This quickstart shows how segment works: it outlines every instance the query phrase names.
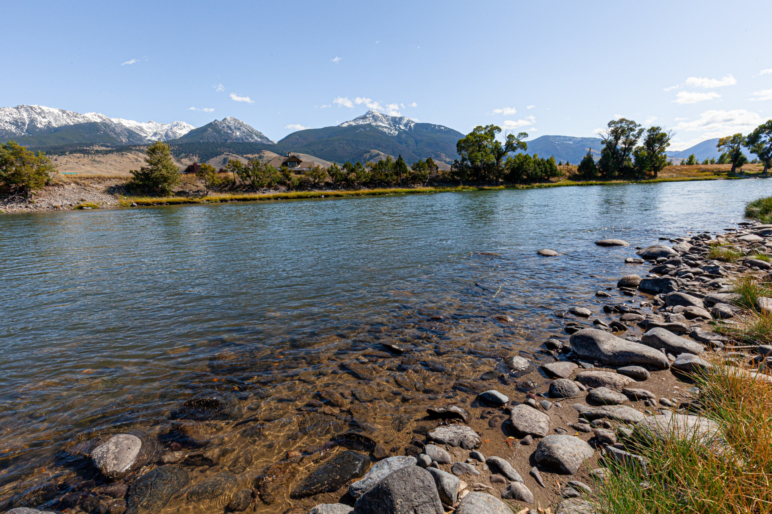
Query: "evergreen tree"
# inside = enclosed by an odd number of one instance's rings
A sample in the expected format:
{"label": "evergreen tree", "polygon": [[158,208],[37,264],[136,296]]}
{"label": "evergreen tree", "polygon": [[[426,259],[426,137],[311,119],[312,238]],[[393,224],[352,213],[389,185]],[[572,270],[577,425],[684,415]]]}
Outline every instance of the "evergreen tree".
{"label": "evergreen tree", "polygon": [[685,164],[688,165],[696,165],[699,163],[698,162],[695,155],[694,154],[690,154],[688,158],[686,159]]}
{"label": "evergreen tree", "polygon": [[18,192],[26,194],[33,190],[41,189],[48,184],[58,171],[44,153],[39,151],[34,153],[14,141],[9,141],[0,147],[0,190],[8,192]]}
{"label": "evergreen tree", "polygon": [[580,177],[586,179],[592,179],[596,178],[597,174],[597,167],[594,158],[590,149],[588,149],[588,153],[584,156],[579,165],[577,170]]}
{"label": "evergreen tree", "polygon": [[133,192],[167,196],[171,195],[172,191],[181,181],[180,172],[172,159],[170,145],[157,141],[148,147],[146,151],[146,166],[141,167],[140,170],[131,170],[132,179],[127,185]]}
{"label": "evergreen tree", "polygon": [[398,182],[401,184],[405,178],[409,177],[410,171],[407,165],[400,154],[395,164],[394,169]]}

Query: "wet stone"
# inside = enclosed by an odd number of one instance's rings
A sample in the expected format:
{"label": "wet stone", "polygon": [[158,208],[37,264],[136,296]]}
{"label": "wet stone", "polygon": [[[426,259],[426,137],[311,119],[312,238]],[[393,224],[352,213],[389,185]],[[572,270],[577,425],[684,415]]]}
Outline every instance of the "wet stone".
{"label": "wet stone", "polygon": [[480,394],[480,398],[485,402],[492,405],[504,405],[509,402],[509,398],[501,393],[495,390],[490,390],[484,392]]}
{"label": "wet stone", "polygon": [[299,471],[298,463],[285,461],[276,463],[266,468],[254,481],[254,486],[263,502],[270,505],[277,500],[280,492],[284,487],[290,481],[296,476]]}
{"label": "wet stone", "polygon": [[142,440],[135,435],[127,434],[119,434],[112,437],[106,442],[94,449],[92,453],[92,459],[95,465],[106,478],[111,479],[119,478],[129,472],[135,464],[142,448]]}
{"label": "wet stone", "polygon": [[469,421],[469,416],[466,410],[457,406],[437,406],[428,408],[427,411],[431,416],[446,419],[460,419],[466,423]]}
{"label": "wet stone", "polygon": [[227,506],[227,510],[233,512],[240,512],[245,511],[249,507],[252,502],[252,491],[249,489],[243,489],[236,492]]}
{"label": "wet stone", "polygon": [[366,473],[371,460],[366,456],[352,451],[345,451],[319,467],[306,477],[291,493],[291,497],[297,499],[315,495],[321,493],[336,491],[352,479],[361,477]]}
{"label": "wet stone", "polygon": [[174,411],[170,415],[171,419],[187,419],[199,421],[212,420],[222,420],[231,419],[236,413],[236,407],[234,399],[227,395],[214,391],[206,391],[198,394],[184,403],[182,407]]}
{"label": "wet stone", "polygon": [[156,469],[140,477],[133,482],[129,490],[127,504],[127,514],[144,514],[148,512],[159,512],[165,507],[171,497],[187,485],[189,479],[186,471],[178,467],[164,466]]}
{"label": "wet stone", "polygon": [[187,500],[192,503],[199,503],[206,502],[207,505],[215,505],[221,508],[225,507],[229,502],[238,485],[236,477],[230,473],[226,472],[220,472],[191,487],[188,491],[186,495]]}
{"label": "wet stone", "polygon": [[461,447],[468,450],[478,448],[480,444],[480,439],[476,432],[469,427],[464,425],[448,425],[439,427],[428,433],[429,437],[433,440],[456,447]]}

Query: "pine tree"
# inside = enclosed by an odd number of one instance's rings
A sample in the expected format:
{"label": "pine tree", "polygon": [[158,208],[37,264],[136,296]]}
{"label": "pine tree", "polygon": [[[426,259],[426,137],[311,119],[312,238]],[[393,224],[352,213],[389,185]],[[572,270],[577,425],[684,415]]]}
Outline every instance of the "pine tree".
{"label": "pine tree", "polygon": [[181,181],[180,172],[172,159],[170,146],[162,142],[158,141],[148,147],[146,154],[146,162],[147,166],[141,167],[139,171],[131,170],[132,180],[126,185],[132,190],[139,193],[144,193],[169,196],[173,190]]}
{"label": "pine tree", "polygon": [[585,156],[581,161],[578,167],[578,173],[582,178],[589,179],[596,178],[598,170],[593,156],[591,150],[588,149],[588,152]]}

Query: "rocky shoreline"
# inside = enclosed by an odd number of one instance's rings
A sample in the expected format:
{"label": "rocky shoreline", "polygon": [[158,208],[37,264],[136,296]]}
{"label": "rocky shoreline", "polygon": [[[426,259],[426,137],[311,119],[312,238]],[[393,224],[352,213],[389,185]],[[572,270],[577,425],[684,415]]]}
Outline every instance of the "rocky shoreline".
{"label": "rocky shoreline", "polygon": [[[139,514],[165,512],[278,512],[289,514],[445,513],[480,514],[529,513],[548,508],[557,514],[594,514],[593,495],[606,473],[609,461],[648,464],[623,443],[633,435],[653,435],[678,427],[689,427],[707,434],[716,433],[716,424],[699,416],[699,406],[687,374],[712,365],[710,355],[719,352],[741,363],[766,363],[772,347],[759,346],[754,355],[734,350],[730,340],[714,331],[714,319],[731,325],[739,315],[731,280],[743,274],[767,275],[772,264],[749,256],[768,253],[772,242],[772,226],[746,223],[713,239],[707,234],[678,238],[668,244],[641,248],[624,262],[633,267],[652,265],[648,272],[621,276],[615,291],[599,290],[595,297],[608,302],[597,312],[578,304],[555,313],[565,330],[541,345],[542,363],[513,354],[503,360],[507,370],[492,390],[469,381],[462,389],[467,395],[430,406],[404,446],[387,447],[366,427],[332,434],[324,444],[301,451],[294,450],[267,466],[257,463],[249,453],[233,449],[221,429],[223,422],[249,440],[262,438],[261,425],[251,418],[238,419],[236,401],[223,392],[207,391],[195,395],[170,414],[169,424],[155,432],[140,430],[87,435],[62,450],[60,461],[78,472],[51,476],[45,483],[0,500],[0,511],[16,514],[61,513]],[[317,414],[334,415],[356,409],[350,396],[322,388],[307,405]],[[730,243],[746,257],[735,264],[712,260],[707,257],[715,240]],[[410,359],[410,352],[397,342],[383,343],[383,358]],[[403,373],[395,382],[406,390],[417,390],[410,373]],[[630,246],[623,240],[597,241],[598,249]],[[541,250],[544,259],[561,259],[559,252]],[[548,379],[542,385],[533,381],[537,376]],[[366,369],[352,371],[364,376]]]}

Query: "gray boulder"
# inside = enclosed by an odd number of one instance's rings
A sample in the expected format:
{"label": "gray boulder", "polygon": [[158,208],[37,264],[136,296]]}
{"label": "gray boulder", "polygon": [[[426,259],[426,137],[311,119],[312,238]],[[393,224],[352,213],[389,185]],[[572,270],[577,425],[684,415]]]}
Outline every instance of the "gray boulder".
{"label": "gray boulder", "polygon": [[576,381],[586,386],[595,388],[602,387],[608,388],[614,390],[618,390],[631,384],[635,381],[629,377],[622,375],[612,371],[600,371],[588,370],[577,375]]}
{"label": "gray boulder", "polygon": [[368,491],[384,478],[396,470],[409,466],[415,466],[417,461],[414,457],[398,456],[385,459],[374,464],[362,479],[350,485],[349,492],[353,498],[358,498]]}
{"label": "gray boulder", "polygon": [[442,502],[448,505],[452,505],[457,502],[460,484],[460,479],[452,474],[443,471],[436,468],[428,468],[427,470],[430,472],[435,482],[439,496]]}
{"label": "gray boulder", "polygon": [[704,305],[702,300],[698,298],[682,292],[674,292],[668,293],[665,297],[666,305],[670,307],[678,306],[704,308]]}
{"label": "gray boulder", "polygon": [[468,426],[455,424],[451,425],[441,426],[428,433],[430,439],[442,443],[455,447],[460,447],[469,450],[479,447],[481,441],[475,431]]}
{"label": "gray boulder", "polygon": [[584,441],[573,436],[565,435],[551,435],[546,437],[540,442],[534,455],[536,463],[544,467],[555,471],[559,473],[570,474],[575,474],[583,463],[594,455],[594,450]]}
{"label": "gray boulder", "polygon": [[581,307],[571,307],[569,310],[570,313],[576,315],[574,316],[582,317],[586,318],[591,316],[593,314],[592,313],[589,309]]}
{"label": "gray boulder", "polygon": [[678,255],[678,252],[669,247],[659,244],[643,248],[636,253],[643,258],[649,260],[654,260],[663,257],[667,258],[673,256]]}
{"label": "gray boulder", "polygon": [[650,373],[644,368],[637,366],[626,366],[617,369],[617,373],[627,376],[635,380],[640,381],[644,381],[650,379]]}
{"label": "gray boulder", "polygon": [[625,395],[614,391],[605,387],[599,387],[594,389],[587,395],[587,400],[598,404],[611,405],[616,405],[628,402],[628,399]]}
{"label": "gray boulder", "polygon": [[311,509],[307,514],[348,514],[352,512],[353,508],[347,505],[341,504],[320,504]]}
{"label": "gray boulder", "polygon": [[553,381],[549,391],[551,396],[555,398],[569,398],[579,396],[581,391],[577,385],[571,380],[563,378]]}
{"label": "gray boulder", "polygon": [[486,460],[486,464],[488,465],[492,472],[501,474],[502,475],[511,481],[516,482],[524,482],[521,476],[508,461],[496,456],[491,456]]}
{"label": "gray boulder", "polygon": [[570,344],[575,355],[582,359],[613,365],[631,365],[635,364],[648,365],[661,369],[666,369],[670,366],[667,357],[660,352],[645,345],[624,340],[604,331],[595,329],[583,329],[573,334],[570,339]]}
{"label": "gray boulder", "polygon": [[578,498],[572,498],[561,501],[557,506],[555,514],[600,514],[601,511],[594,506],[590,501]]}
{"label": "gray boulder", "polygon": [[579,416],[591,421],[597,419],[609,419],[625,423],[635,423],[644,419],[645,415],[636,409],[622,405],[610,405],[584,409]]}
{"label": "gray boulder", "polygon": [[487,493],[473,492],[464,497],[456,510],[456,514],[512,514],[512,511],[507,504]]}
{"label": "gray boulder", "polygon": [[381,514],[385,513],[402,514],[445,514],[433,476],[429,471],[416,466],[408,466],[395,471],[379,482],[371,489],[358,499],[353,510],[353,514]]}
{"label": "gray boulder", "polygon": [[646,278],[642,280],[638,287],[640,291],[653,295],[662,294],[666,294],[674,291],[678,291],[680,287],[680,283],[678,279],[669,277],[662,277],[658,278]]}
{"label": "gray boulder", "polygon": [[114,479],[122,477],[130,471],[137,461],[142,448],[142,441],[139,437],[129,434],[120,434],[112,436],[107,442],[100,445],[93,450],[91,454],[92,460],[96,468],[108,479]]}
{"label": "gray boulder", "polygon": [[444,449],[436,445],[432,444],[427,444],[424,449],[424,453],[431,458],[431,460],[440,464],[447,464],[451,463],[452,459],[450,454]]}
{"label": "gray boulder", "polygon": [[645,441],[658,440],[663,442],[675,439],[695,442],[722,455],[728,449],[728,445],[722,434],[720,427],[717,423],[709,419],[698,416],[678,414],[670,415],[662,415],[650,416],[637,423],[632,435],[640,440]]}
{"label": "gray boulder", "polygon": [[529,504],[533,504],[534,500],[533,493],[521,482],[510,482],[506,489],[502,493],[502,498],[523,502]]}
{"label": "gray boulder", "polygon": [[524,404],[520,404],[512,408],[510,418],[511,423],[515,430],[521,435],[530,435],[542,437],[546,436],[549,431],[550,421],[550,417],[546,414]]}
{"label": "gray boulder", "polygon": [[707,307],[711,307],[719,303],[723,303],[732,304],[741,297],[735,293],[713,293],[708,295],[704,299],[704,303]]}
{"label": "gray boulder", "polygon": [[690,306],[692,307],[686,307],[683,312],[684,317],[688,319],[694,319],[698,318],[711,319],[711,315],[706,309]]}
{"label": "gray boulder", "polygon": [[673,369],[688,373],[694,373],[713,367],[710,363],[693,354],[687,353],[680,354],[672,364]]}
{"label": "gray boulder", "polygon": [[546,374],[553,378],[558,378],[567,379],[577,369],[578,365],[571,362],[564,361],[562,362],[556,362],[544,364],[541,366]]}
{"label": "gray boulder", "polygon": [[628,275],[621,278],[617,283],[617,287],[623,288],[637,288],[642,280],[640,276],[634,274],[632,275]]}
{"label": "gray boulder", "polygon": [[556,251],[548,249],[543,249],[536,252],[541,256],[548,257],[552,257],[560,255]]}
{"label": "gray boulder", "polygon": [[719,303],[714,305],[711,311],[712,316],[716,319],[732,319],[735,315],[735,308],[728,304]]}
{"label": "gray boulder", "polygon": [[641,339],[642,343],[658,350],[663,349],[667,352],[677,356],[683,353],[689,353],[698,355],[704,351],[704,347],[698,343],[679,336],[663,328],[654,328],[645,333]]}
{"label": "gray boulder", "polygon": [[629,246],[629,243],[623,240],[617,239],[606,239],[600,240],[595,242],[596,245],[604,247],[612,247],[617,246],[624,247]]}

